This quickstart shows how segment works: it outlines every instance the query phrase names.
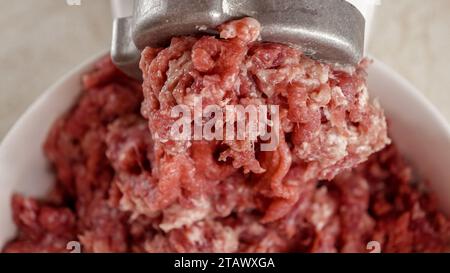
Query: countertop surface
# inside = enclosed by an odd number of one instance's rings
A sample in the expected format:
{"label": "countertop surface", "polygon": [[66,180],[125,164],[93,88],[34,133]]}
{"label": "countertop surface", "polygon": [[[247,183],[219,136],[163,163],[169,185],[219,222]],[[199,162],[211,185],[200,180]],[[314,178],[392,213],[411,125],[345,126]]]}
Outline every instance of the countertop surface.
{"label": "countertop surface", "polygon": [[[99,0],[93,1],[81,0],[81,6],[68,6],[65,0],[22,0],[18,1],[0,1],[0,141],[14,123],[32,102],[47,88],[61,76],[75,66],[91,56],[109,47],[111,36],[111,12],[108,0]],[[369,53],[391,66],[421,90],[450,122],[450,0],[383,0],[376,13],[369,49]]]}

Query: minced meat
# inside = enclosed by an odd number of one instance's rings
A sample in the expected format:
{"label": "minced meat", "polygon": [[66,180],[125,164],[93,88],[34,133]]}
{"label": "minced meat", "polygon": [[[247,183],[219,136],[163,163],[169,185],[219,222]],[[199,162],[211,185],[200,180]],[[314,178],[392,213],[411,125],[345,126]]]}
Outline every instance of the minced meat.
{"label": "minced meat", "polygon": [[[365,69],[369,62],[364,60],[356,67],[339,67],[317,62],[303,55],[301,51],[286,45],[258,41],[261,26],[255,19],[245,18],[219,25],[220,37],[175,37],[168,48],[147,48],[142,52],[141,66],[144,80],[142,84],[123,75],[107,57],[100,61],[92,72],[83,77],[84,91],[78,102],[71,111],[54,123],[43,148],[55,171],[56,186],[46,201],[40,201],[17,195],[12,200],[13,216],[19,230],[17,237],[4,247],[4,252],[68,252],[67,242],[79,241],[84,252],[368,252],[367,243],[377,241],[383,252],[448,252],[450,243],[450,222],[437,208],[433,195],[421,190],[413,181],[411,169],[400,156],[388,138],[386,120],[378,103],[369,101]],[[209,105],[278,105],[280,115],[279,140],[273,151],[260,151],[261,140],[172,140],[167,138],[174,121],[170,110],[179,104],[194,108],[194,101],[200,97],[203,109]]]}

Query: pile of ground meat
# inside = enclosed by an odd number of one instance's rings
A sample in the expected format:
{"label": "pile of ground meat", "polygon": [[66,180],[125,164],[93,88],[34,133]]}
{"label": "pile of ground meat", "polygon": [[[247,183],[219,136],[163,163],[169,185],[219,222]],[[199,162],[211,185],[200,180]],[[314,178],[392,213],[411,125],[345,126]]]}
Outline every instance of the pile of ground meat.
{"label": "pile of ground meat", "polygon": [[[366,83],[366,60],[356,67],[338,67],[317,62],[303,55],[301,51],[285,45],[259,42],[260,25],[255,19],[245,18],[219,26],[220,37],[175,37],[168,48],[148,48],[143,51],[141,65],[144,81],[140,83],[125,76],[113,65],[108,57],[101,60],[93,71],[83,77],[84,92],[72,110],[55,123],[43,148],[56,173],[56,186],[46,201],[15,195],[12,201],[14,219],[19,230],[16,238],[6,245],[3,252],[68,252],[67,242],[80,241],[83,252],[368,252],[367,243],[377,241],[383,252],[441,252],[450,250],[450,222],[438,209],[432,194],[424,190],[423,184],[413,183],[412,171],[389,141],[384,113],[377,103],[370,103]],[[169,113],[175,105],[192,105],[197,97],[202,99],[202,108],[211,105],[278,105],[280,109],[279,143],[274,151],[260,151],[261,140],[191,141],[174,141],[166,138],[175,120]]]}

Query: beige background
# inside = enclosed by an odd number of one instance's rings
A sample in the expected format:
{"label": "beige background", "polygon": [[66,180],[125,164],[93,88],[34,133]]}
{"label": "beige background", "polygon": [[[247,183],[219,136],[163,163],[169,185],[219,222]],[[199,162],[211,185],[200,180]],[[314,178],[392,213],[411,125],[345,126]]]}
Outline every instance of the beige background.
{"label": "beige background", "polygon": [[[0,0],[0,140],[8,130],[37,96],[61,76],[76,65],[96,53],[109,47],[111,33],[111,14],[108,0],[82,0],[82,6],[68,6],[65,0],[18,0],[14,1]],[[387,63],[402,74],[421,90],[438,108],[450,122],[450,0],[383,0],[375,18],[373,33],[369,48],[370,53]]]}

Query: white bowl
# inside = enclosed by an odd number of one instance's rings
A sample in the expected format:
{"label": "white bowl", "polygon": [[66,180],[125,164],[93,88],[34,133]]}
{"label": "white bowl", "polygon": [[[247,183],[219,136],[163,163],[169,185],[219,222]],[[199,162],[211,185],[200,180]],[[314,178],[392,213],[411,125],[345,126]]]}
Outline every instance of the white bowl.
{"label": "white bowl", "polygon": [[[20,193],[37,197],[44,197],[52,185],[54,177],[49,168],[49,164],[43,154],[42,145],[49,129],[53,122],[73,105],[81,90],[80,77],[92,68],[96,60],[106,53],[102,53],[74,69],[46,91],[26,112],[9,132],[0,146],[0,248],[15,235],[16,229],[12,220],[10,200],[13,193]],[[421,176],[429,179],[432,190],[436,192],[444,212],[450,213],[450,149],[450,127],[434,107],[424,98],[422,94],[404,79],[388,67],[376,59],[369,71],[369,88],[373,98],[378,98],[384,108],[389,119],[391,136],[402,152],[413,165]]]}

